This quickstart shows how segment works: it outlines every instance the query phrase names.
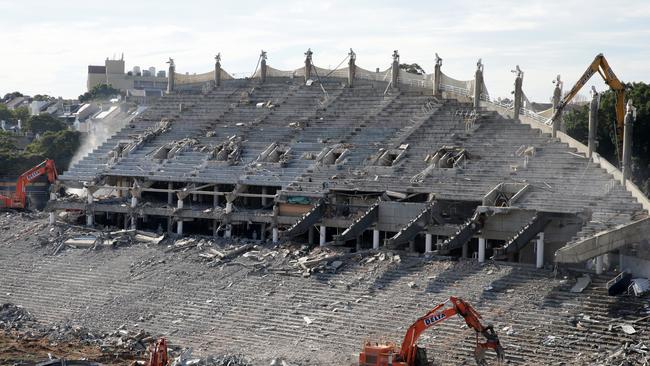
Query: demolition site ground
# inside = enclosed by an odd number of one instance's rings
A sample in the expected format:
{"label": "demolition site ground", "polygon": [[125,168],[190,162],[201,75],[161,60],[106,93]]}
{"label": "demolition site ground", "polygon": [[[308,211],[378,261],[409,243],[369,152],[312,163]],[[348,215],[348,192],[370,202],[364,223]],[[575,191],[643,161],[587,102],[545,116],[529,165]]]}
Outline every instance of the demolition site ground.
{"label": "demolition site ground", "polygon": [[[494,324],[505,349],[507,364],[581,365],[644,365],[649,363],[647,341],[650,328],[650,303],[648,298],[607,296],[606,283],[610,275],[592,276],[590,284],[581,292],[570,292],[583,273],[540,270],[522,264],[489,262],[482,265],[473,260],[427,256],[399,251],[361,251],[353,254],[350,248],[313,248],[289,242],[277,244],[248,239],[229,239],[195,236],[182,238],[164,237],[144,232],[91,229],[60,223],[49,227],[45,215],[10,212],[0,214],[0,304],[0,365],[26,365],[52,358],[83,359],[111,366],[146,360],[146,346],[161,335],[170,341],[173,357],[184,353],[185,365],[203,357],[206,365],[353,365],[365,340],[399,342],[410,323],[450,296],[460,296],[475,306],[487,324]],[[460,318],[447,321],[427,331],[419,342],[439,364],[473,364],[474,334]]]}

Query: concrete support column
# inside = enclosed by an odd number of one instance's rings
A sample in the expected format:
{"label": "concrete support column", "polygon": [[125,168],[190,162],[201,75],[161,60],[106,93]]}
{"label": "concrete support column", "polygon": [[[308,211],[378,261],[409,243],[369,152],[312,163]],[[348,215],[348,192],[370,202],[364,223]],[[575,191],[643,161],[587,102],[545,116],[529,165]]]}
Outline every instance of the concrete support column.
{"label": "concrete support column", "polygon": [[441,96],[441,77],[442,75],[441,70],[442,60],[438,55],[437,53],[435,54],[436,58],[434,71],[433,88],[433,95],[438,97]]}
{"label": "concrete support column", "polygon": [[168,78],[167,93],[171,93],[174,91],[175,85],[175,66],[173,58],[169,58],[168,65],[169,63],[168,74]]}
{"label": "concrete support column", "polygon": [[[56,214],[54,211],[50,211],[52,212],[49,212],[49,225],[51,225],[55,224],[56,219]],[[52,193],[54,192],[50,193],[50,201],[55,201],[57,197],[56,198],[56,193]]]}
{"label": "concrete support column", "polygon": [[[555,82],[554,80],[555,86],[552,99],[553,111],[554,115],[555,114],[560,104],[562,97],[562,91],[563,83],[560,79],[560,75],[557,75]],[[560,113],[553,122],[553,137],[556,137],[556,133],[558,128],[562,123],[562,116],[560,111]]]}
{"label": "concrete support column", "polygon": [[351,89],[353,87],[356,71],[356,56],[355,52],[351,49],[348,55],[349,56],[348,79],[348,85]]}
{"label": "concrete support column", "polygon": [[227,224],[225,229],[224,236],[226,238],[231,238],[232,234],[232,226],[229,222],[229,224]]}
{"label": "concrete support column", "polygon": [[305,82],[311,78],[312,62],[312,57],[313,53],[310,48],[305,52],[306,59],[305,57],[305,65],[304,74]]}
{"label": "concrete support column", "polygon": [[260,237],[261,241],[265,241],[266,239],[266,223],[261,223],[260,226]]}
{"label": "concrete support column", "polygon": [[[269,200],[265,197],[262,197],[261,200],[261,204],[264,208],[267,205],[268,201]],[[262,194],[265,195],[266,195],[268,191],[267,188],[268,187],[262,187]]]}
{"label": "concrete support column", "polygon": [[426,233],[425,236],[425,253],[428,253],[432,252],[432,234],[428,233]]}
{"label": "concrete support column", "polygon": [[313,226],[310,226],[309,230],[308,231],[308,243],[309,245],[313,245],[314,243],[314,232],[315,230]]}
{"label": "concrete support column", "polygon": [[131,201],[131,207],[132,211],[131,220],[131,229],[136,229],[137,219],[136,213],[134,211],[138,203],[138,198],[134,196],[132,196]]}
{"label": "concrete support column", "polygon": [[544,264],[544,232],[540,232],[536,241],[536,268],[542,268]]}
{"label": "concrete support column", "polygon": [[479,236],[478,241],[478,262],[480,263],[484,263],[485,261],[486,243],[486,239]]}
{"label": "concrete support column", "polygon": [[[217,208],[219,204],[219,197],[216,193],[214,196],[213,194],[213,208]],[[218,192],[218,187],[216,184],[213,188],[213,190],[215,193]]]}
{"label": "concrete support column", "polygon": [[398,86],[399,78],[399,63],[400,57],[398,51],[399,50],[395,50],[392,56],[393,58],[392,69],[392,77],[391,81],[393,89],[399,89],[399,84]]}
{"label": "concrete support column", "polygon": [[272,242],[274,243],[278,243],[279,239],[279,232],[277,227],[273,227],[272,232]]}
{"label": "concrete support column", "polygon": [[373,232],[373,249],[379,249],[380,233],[378,229],[374,229]]}
{"label": "concrete support column", "polygon": [[468,244],[467,242],[463,244],[462,249],[462,255],[461,253],[462,258],[468,258],[469,256],[469,242]]}
{"label": "concrete support column", "polygon": [[514,113],[513,117],[515,120],[519,120],[520,111],[522,107],[523,99],[523,91],[522,87],[523,81],[523,73],[517,64],[516,69],[516,74],[514,96]]}
{"label": "concrete support column", "polygon": [[622,171],[623,175],[622,182],[623,187],[627,186],[626,185],[626,180],[630,178],[631,174],[631,161],[632,145],[633,123],[636,118],[636,109],[632,105],[631,100],[629,100],[627,104],[627,109],[624,120],[623,148],[623,167]]}
{"label": "concrete support column", "polygon": [[595,262],[595,273],[599,275],[603,273],[603,255],[600,255],[596,257]]}
{"label": "concrete support column", "polygon": [[169,190],[167,199],[167,203],[168,205],[172,205],[173,203],[173,194],[172,190],[173,188],[173,184],[174,183],[170,182],[168,184],[168,190]]}
{"label": "concrete support column", "polygon": [[624,260],[624,256],[622,252],[619,252],[619,272],[623,272],[625,269],[624,264],[625,266]]}
{"label": "concrete support column", "polygon": [[262,50],[260,56],[261,59],[260,64],[260,79],[263,84],[266,81],[267,73],[267,55],[266,51]]}
{"label": "concrete support column", "polygon": [[319,239],[319,245],[325,245],[326,241],[326,226],[322,225],[320,226]]}
{"label": "concrete support column", "polygon": [[[178,218],[180,219],[177,222],[177,234],[179,235],[183,235],[183,223],[182,218]],[[183,199],[181,199],[179,198],[177,202],[177,208],[179,209],[183,209],[184,203]]]}
{"label": "concrete support column", "polygon": [[87,200],[87,206],[88,208],[86,212],[86,225],[90,227],[94,226],[94,215],[92,210],[93,200],[93,193],[88,188],[84,188],[86,194]]}
{"label": "concrete support column", "polygon": [[592,101],[590,102],[589,117],[588,143],[588,158],[592,160],[593,152],[596,148],[596,134],[598,122],[599,97],[599,93],[596,92],[595,88],[592,87]]}
{"label": "concrete support column", "polygon": [[409,251],[411,252],[415,252],[416,250],[415,246],[415,242],[414,240],[410,240],[408,244],[409,244]]}
{"label": "concrete support column", "polygon": [[480,107],[480,103],[481,95],[483,91],[482,89],[483,83],[483,65],[480,58],[477,63],[477,69],[475,73],[474,97],[473,106],[476,111]]}
{"label": "concrete support column", "polygon": [[221,56],[219,52],[215,57],[215,64],[214,79],[216,87],[220,86],[221,82],[221,62],[220,64]]}
{"label": "concrete support column", "polygon": [[232,202],[227,202],[226,205],[225,213],[227,214],[231,213],[233,209],[233,205]]}
{"label": "concrete support column", "polygon": [[362,247],[362,237],[360,234],[356,239],[356,251],[361,251]]}

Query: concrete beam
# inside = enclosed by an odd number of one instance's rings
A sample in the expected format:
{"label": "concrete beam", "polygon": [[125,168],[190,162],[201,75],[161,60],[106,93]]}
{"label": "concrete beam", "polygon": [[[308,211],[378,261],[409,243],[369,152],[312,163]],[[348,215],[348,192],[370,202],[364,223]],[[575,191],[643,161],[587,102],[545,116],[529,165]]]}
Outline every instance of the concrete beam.
{"label": "concrete beam", "polygon": [[621,225],[615,228],[601,232],[589,238],[576,241],[556,251],[555,256],[555,262],[560,263],[579,263],[595,257],[618,249],[628,244],[640,241],[650,237],[650,218],[645,218],[628,224]]}

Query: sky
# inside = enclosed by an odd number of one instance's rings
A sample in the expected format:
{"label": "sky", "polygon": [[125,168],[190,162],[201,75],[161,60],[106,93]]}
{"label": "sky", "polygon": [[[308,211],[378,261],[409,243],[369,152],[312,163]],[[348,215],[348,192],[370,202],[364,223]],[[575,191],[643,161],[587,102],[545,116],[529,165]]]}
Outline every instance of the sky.
{"label": "sky", "polygon": [[[105,58],[124,55],[127,70],[135,66],[166,69],[165,61],[170,57],[175,59],[177,72],[202,73],[213,69],[215,53],[221,52],[223,69],[237,75],[253,74],[261,48],[268,51],[268,65],[285,71],[302,66],[306,49],[311,47],[315,66],[334,67],[342,61],[351,47],[357,53],[357,66],[372,70],[390,66],[392,50],[399,50],[402,62],[420,64],[428,73],[432,72],[436,51],[443,59],[442,72],[453,78],[467,80],[473,78],[478,58],[483,60],[485,82],[491,97],[509,97],[513,89],[514,75],[511,71],[518,65],[524,72],[524,91],[531,101],[548,102],[554,87],[552,80],[561,73],[567,91],[585,70],[596,54],[603,52],[620,80],[650,82],[650,1],[520,1],[383,1],[329,0],[313,1],[218,1],[180,0],[172,1],[116,0],[105,2],[83,0],[41,1],[0,0],[0,36],[3,41],[0,56],[0,96],[13,91],[31,95],[46,94],[70,98],[85,92],[87,65],[103,65]],[[588,83],[603,91],[606,87],[596,76]]]}

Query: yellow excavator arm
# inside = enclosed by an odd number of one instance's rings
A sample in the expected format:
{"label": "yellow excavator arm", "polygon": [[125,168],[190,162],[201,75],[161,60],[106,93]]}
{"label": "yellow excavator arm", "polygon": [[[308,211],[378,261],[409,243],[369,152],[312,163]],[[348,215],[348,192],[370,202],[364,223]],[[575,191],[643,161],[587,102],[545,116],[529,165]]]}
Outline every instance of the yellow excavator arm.
{"label": "yellow excavator arm", "polygon": [[623,138],[623,131],[625,112],[625,87],[613,72],[603,54],[602,53],[597,55],[593,61],[573,87],[564,97],[559,103],[556,110],[551,119],[554,123],[558,119],[563,110],[566,106],[595,73],[599,73],[609,87],[615,92],[616,98],[616,106],[617,136],[618,138],[616,147],[619,155],[619,161],[622,150],[621,146]]}

